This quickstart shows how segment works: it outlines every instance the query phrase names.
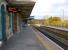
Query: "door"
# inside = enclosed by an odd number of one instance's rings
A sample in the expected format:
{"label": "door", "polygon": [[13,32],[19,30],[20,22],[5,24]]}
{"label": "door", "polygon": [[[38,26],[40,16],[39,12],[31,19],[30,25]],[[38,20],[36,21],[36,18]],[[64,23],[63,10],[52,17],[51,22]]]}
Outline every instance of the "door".
{"label": "door", "polygon": [[3,3],[1,6],[1,18],[2,30],[1,34],[2,32],[2,40],[6,40],[6,36],[5,29],[5,7]]}

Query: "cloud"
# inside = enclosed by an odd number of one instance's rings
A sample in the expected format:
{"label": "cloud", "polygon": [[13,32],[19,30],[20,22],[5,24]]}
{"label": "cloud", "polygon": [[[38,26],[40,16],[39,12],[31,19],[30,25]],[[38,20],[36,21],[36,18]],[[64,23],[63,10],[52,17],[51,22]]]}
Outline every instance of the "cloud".
{"label": "cloud", "polygon": [[47,15],[52,16],[62,16],[63,18],[63,10],[64,12],[67,17],[68,11],[68,0],[38,0],[37,3],[36,3],[31,15],[36,16],[43,16]]}

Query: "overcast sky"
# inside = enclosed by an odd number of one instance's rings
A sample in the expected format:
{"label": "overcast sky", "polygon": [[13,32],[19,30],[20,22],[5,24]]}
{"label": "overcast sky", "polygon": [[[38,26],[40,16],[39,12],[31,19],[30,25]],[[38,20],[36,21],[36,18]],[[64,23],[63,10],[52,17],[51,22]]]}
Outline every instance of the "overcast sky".
{"label": "overcast sky", "polygon": [[[64,17],[64,18],[68,18],[68,0],[37,0],[36,4],[35,5],[31,14],[31,16],[35,16],[35,18],[45,18],[43,16],[58,16],[62,18],[63,18],[63,15]],[[63,14],[64,12],[64,15]],[[47,18],[48,17],[46,17],[46,18]]]}

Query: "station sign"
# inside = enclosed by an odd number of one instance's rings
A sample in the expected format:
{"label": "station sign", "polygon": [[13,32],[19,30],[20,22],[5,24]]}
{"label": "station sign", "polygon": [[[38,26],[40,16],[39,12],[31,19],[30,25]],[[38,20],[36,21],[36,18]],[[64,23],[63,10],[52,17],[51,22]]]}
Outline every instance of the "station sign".
{"label": "station sign", "polygon": [[7,5],[7,10],[8,12],[12,12],[16,13],[17,12],[21,12],[21,9],[20,8],[12,7]]}
{"label": "station sign", "polygon": [[8,10],[9,12],[13,12],[16,13],[17,11],[17,9],[15,8],[9,7]]}

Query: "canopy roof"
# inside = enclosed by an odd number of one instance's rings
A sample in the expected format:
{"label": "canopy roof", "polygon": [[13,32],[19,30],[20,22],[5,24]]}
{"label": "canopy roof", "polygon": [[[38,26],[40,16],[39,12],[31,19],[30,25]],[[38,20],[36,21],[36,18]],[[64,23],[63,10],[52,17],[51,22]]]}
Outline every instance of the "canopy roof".
{"label": "canopy roof", "polygon": [[21,11],[19,12],[21,16],[23,19],[26,18],[30,17],[31,12],[35,4],[35,1],[33,0],[14,0],[10,2],[8,2],[8,7],[14,7],[18,9],[19,10]]}

